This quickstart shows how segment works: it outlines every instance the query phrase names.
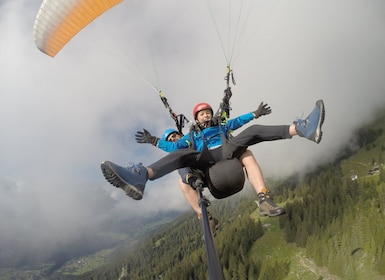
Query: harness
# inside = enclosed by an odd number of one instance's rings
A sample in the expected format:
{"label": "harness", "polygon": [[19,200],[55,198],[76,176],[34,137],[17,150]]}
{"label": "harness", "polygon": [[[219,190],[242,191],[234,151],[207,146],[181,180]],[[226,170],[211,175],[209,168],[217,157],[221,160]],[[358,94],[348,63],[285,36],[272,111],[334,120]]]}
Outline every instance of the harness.
{"label": "harness", "polygon": [[167,99],[162,91],[159,91],[159,96],[162,102],[166,109],[168,109],[171,117],[174,120],[179,133],[183,136],[183,132],[182,131],[185,125],[185,124],[190,123],[192,122],[186,118],[183,114],[179,114],[177,115],[172,109],[169,104]]}
{"label": "harness", "polygon": [[[222,142],[221,148],[222,154],[220,159],[215,159],[211,152],[208,148],[200,126],[197,124],[190,125],[190,137],[191,149],[195,149],[193,137],[195,131],[201,134],[203,144],[203,148],[197,159],[196,168],[191,170],[204,179],[211,194],[216,198],[221,199],[232,195],[243,189],[245,177],[243,166],[238,157],[245,151],[247,147],[242,147],[231,141],[232,136],[228,129],[226,135],[223,131],[222,125],[225,125],[230,116],[230,99],[232,95],[230,84],[230,79],[235,86],[235,80],[232,71],[228,65],[225,78],[227,87],[224,91],[224,95],[218,109],[213,118],[214,125],[218,125]],[[182,130],[186,123],[192,123],[183,115],[177,115],[171,108],[167,100],[162,91],[160,91],[159,95],[164,105],[169,111],[170,115],[175,122],[179,132],[183,135]]]}
{"label": "harness", "polygon": [[[223,124],[219,118],[216,123],[219,127],[220,134],[222,142],[221,148],[222,154],[220,160],[214,158],[211,151],[208,148],[201,129],[197,124],[190,129],[190,139],[192,136],[196,130],[201,135],[203,143],[203,148],[197,163],[199,166],[198,172],[194,168],[194,172],[197,172],[205,179],[208,189],[215,198],[221,199],[232,195],[243,189],[245,179],[245,175],[243,170],[243,166],[238,158],[247,147],[241,147],[229,139],[230,133],[224,134],[222,126]],[[194,143],[193,139],[189,142]]]}

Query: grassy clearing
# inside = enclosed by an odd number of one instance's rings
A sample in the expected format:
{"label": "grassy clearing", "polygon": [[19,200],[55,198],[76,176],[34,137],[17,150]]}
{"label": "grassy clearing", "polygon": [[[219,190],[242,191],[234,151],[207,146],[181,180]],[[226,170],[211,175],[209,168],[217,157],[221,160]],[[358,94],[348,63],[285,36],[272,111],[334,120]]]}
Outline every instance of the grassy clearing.
{"label": "grassy clearing", "polygon": [[58,272],[64,275],[81,275],[85,273],[93,270],[104,265],[108,262],[111,257],[111,254],[115,251],[112,249],[106,249],[108,250],[103,250],[96,253],[96,254],[72,260],[64,265]]}
{"label": "grassy clearing", "polygon": [[357,174],[359,178],[368,177],[369,170],[372,169],[374,164],[383,161],[383,157],[385,142],[385,114],[381,115],[375,125],[371,125],[371,128],[384,131],[374,142],[363,147],[348,159],[341,162],[341,168],[344,176],[349,176],[352,174]]}
{"label": "grassy clearing", "polygon": [[[260,219],[266,230],[265,234],[255,243],[251,249],[250,254],[255,261],[262,261],[264,262],[274,260],[280,263],[290,262],[290,270],[287,276],[283,280],[292,280],[296,279],[307,280],[322,279],[339,280],[340,278],[329,273],[326,268],[320,268],[310,259],[305,256],[305,248],[299,248],[295,245],[286,243],[284,233],[279,229],[278,218],[261,217]],[[256,210],[252,215],[254,219],[258,219],[259,216]]]}

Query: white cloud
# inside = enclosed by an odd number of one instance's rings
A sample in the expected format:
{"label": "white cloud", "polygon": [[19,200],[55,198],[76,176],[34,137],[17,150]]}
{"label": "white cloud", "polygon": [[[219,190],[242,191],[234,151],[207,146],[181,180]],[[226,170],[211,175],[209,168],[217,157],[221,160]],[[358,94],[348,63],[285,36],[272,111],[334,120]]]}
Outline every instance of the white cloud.
{"label": "white cloud", "polygon": [[[33,21],[40,4],[33,1],[8,1],[0,3],[0,76],[0,207],[2,245],[19,235],[25,239],[21,247],[47,240],[53,244],[59,237],[68,241],[90,228],[97,228],[112,216],[148,213],[159,210],[188,209],[177,184],[177,173],[148,184],[143,201],[133,201],[107,183],[101,175],[99,165],[102,160],[110,160],[122,165],[138,160],[148,165],[166,154],[149,145],[140,145],[134,142],[134,133],[143,127],[158,135],[173,123],[154,90],[142,81],[143,77],[151,78],[152,87],[163,89],[173,109],[190,117],[192,108],[197,102],[206,101],[216,106],[223,96],[226,61],[211,16],[205,3],[178,1],[125,1],[101,17],[80,33],[53,59],[36,50],[32,36]],[[262,143],[252,148],[266,176],[286,175],[306,168],[320,162],[331,160],[340,147],[351,138],[354,129],[373,116],[376,108],[385,102],[383,73],[385,69],[384,5],[382,1],[367,0],[319,1],[262,1],[254,6],[246,25],[239,25],[245,32],[242,46],[233,65],[237,85],[233,86],[232,117],[254,110],[261,101],[268,102],[274,113],[253,122],[264,124],[290,124],[295,118],[308,115],[317,99],[324,99],[327,112],[322,143],[318,145],[299,138],[271,143]],[[224,50],[228,50],[225,20],[227,6],[221,2],[212,8],[224,43]],[[236,26],[236,12],[232,16],[232,33]],[[151,73],[145,74],[143,67]]]}

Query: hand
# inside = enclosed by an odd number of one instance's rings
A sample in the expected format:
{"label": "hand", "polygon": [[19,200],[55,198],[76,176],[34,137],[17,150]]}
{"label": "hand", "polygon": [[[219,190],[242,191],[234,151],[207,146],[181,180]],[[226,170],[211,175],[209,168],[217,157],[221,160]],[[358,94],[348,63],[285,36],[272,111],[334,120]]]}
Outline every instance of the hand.
{"label": "hand", "polygon": [[263,104],[263,102],[261,102],[257,110],[253,112],[254,116],[255,119],[256,117],[256,119],[260,117],[260,116],[267,115],[271,113],[271,109],[266,102],[266,104]]}
{"label": "hand", "polygon": [[158,142],[159,138],[156,137],[151,135],[146,129],[143,129],[143,132],[139,131],[135,134],[135,138],[138,143],[148,143],[153,145],[156,146]]}
{"label": "hand", "polygon": [[192,173],[188,173],[186,176],[186,180],[191,187],[195,189],[199,188],[197,187],[202,187],[204,184],[203,180],[198,176],[197,175]]}
{"label": "hand", "polygon": [[204,183],[201,179],[202,178],[195,178],[197,179],[193,181],[191,185],[194,189],[199,189],[197,188],[203,187]]}

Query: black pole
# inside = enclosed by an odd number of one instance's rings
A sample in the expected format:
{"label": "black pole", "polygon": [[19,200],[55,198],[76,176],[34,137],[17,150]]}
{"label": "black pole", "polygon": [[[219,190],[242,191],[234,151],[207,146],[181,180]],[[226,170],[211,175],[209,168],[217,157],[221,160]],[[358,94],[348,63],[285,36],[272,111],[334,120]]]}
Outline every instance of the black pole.
{"label": "black pole", "polygon": [[199,195],[199,204],[201,209],[202,215],[202,222],[204,234],[204,238],[207,256],[208,261],[208,265],[209,279],[212,280],[223,280],[224,278],[222,268],[220,263],[219,258],[214,241],[213,235],[211,231],[207,210],[207,208],[210,204],[208,199],[203,195],[203,185],[197,188]]}

